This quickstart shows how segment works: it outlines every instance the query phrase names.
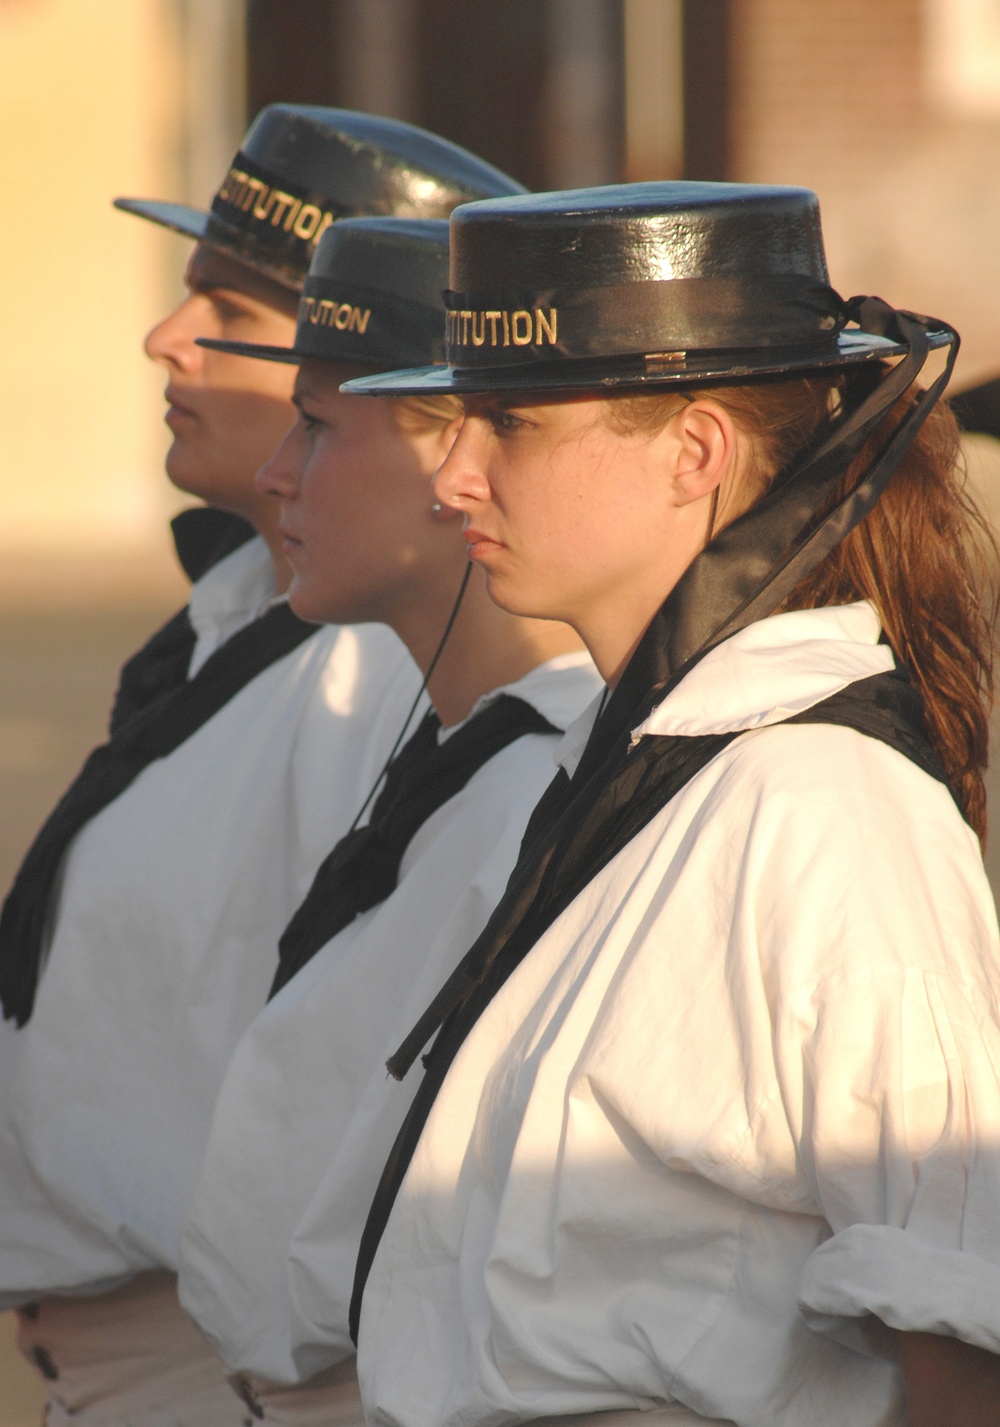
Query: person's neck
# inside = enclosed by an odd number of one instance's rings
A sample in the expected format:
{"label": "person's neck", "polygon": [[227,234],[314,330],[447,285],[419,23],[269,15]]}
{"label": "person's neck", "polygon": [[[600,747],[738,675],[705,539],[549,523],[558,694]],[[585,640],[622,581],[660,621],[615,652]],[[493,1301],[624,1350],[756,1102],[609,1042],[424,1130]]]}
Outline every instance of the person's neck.
{"label": "person's neck", "polygon": [[[445,728],[467,719],[478,700],[500,687],[516,682],[541,664],[561,654],[582,651],[582,640],[566,625],[553,621],[526,619],[506,613],[489,600],[481,570],[473,569],[454,627],[428,684],[428,695]],[[437,618],[401,619],[392,624],[425,675],[444,630],[450,610],[442,605]]]}
{"label": "person's neck", "polygon": [[699,546],[677,555],[673,552],[657,566],[642,570],[639,578],[616,589],[612,598],[606,594],[590,606],[574,612],[573,623],[590,652],[601,675],[611,690],[616,688],[651,623],[691,562],[699,552]]}
{"label": "person's neck", "polygon": [[275,593],[279,595],[286,593],[294,573],[283,552],[282,545],[282,538],[275,524],[273,528],[267,525],[261,528],[261,522],[255,521],[255,527],[267,545],[271,560],[274,577]]}
{"label": "person's neck", "polygon": [[267,546],[272,566],[276,596],[287,592],[293,575],[293,571],[282,550],[283,539],[278,528],[279,507],[276,501],[268,500],[266,503],[235,512],[249,521]]}

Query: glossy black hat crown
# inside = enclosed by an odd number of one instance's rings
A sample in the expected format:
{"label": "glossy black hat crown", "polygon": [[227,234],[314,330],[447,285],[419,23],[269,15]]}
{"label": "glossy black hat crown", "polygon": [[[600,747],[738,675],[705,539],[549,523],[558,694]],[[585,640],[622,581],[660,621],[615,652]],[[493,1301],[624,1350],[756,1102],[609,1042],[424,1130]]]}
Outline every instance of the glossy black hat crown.
{"label": "glossy black hat crown", "polygon": [[676,181],[501,198],[464,205],[452,214],[446,354],[448,369],[367,379],[356,390],[477,392],[547,388],[583,389],[745,378],[777,373],[837,368],[902,352],[901,345],[879,334],[844,330],[850,313],[829,285],[816,195],[807,189]]}
{"label": "glossy black hat crown", "polygon": [[444,308],[442,294],[448,279],[449,224],[443,220],[417,220],[389,217],[341,219],[323,236],[307,275],[300,303],[294,346],[290,348],[212,339],[198,339],[199,345],[235,354],[288,363],[314,358],[384,367],[441,362],[444,354]]}
{"label": "glossy black hat crown", "polygon": [[263,109],[251,126],[207,213],[181,204],[126,198],[115,199],[115,206],[171,228],[231,253],[249,266],[288,287],[300,289],[319,240],[334,221],[347,216],[384,215],[446,219],[455,206],[479,198],[524,193],[523,186],[460,147],[407,123],[363,113],[322,107],[279,104]]}

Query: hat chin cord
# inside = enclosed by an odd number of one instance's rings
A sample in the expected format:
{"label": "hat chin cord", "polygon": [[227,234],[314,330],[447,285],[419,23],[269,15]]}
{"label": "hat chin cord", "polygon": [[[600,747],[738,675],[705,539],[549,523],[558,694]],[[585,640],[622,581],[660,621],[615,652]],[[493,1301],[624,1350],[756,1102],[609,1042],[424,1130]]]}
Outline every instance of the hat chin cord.
{"label": "hat chin cord", "polygon": [[703,548],[707,548],[711,544],[714,534],[715,526],[717,518],[720,495],[721,482],[715,486],[711,492],[709,514],[705,544]]}
{"label": "hat chin cord", "polygon": [[467,561],[458,592],[442,635],[417,693],[403,723],[399,733],[385,762],[351,824],[348,832],[354,832],[375,796],[400,748],[445,648],[459,614],[472,571],[471,561]]}

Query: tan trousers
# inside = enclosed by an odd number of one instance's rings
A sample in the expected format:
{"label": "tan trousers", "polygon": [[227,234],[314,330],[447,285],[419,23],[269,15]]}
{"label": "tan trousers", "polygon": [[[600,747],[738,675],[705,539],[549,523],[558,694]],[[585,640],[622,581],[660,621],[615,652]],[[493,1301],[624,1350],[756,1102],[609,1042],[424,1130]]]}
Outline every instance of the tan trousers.
{"label": "tan trousers", "polygon": [[[46,1298],[19,1313],[18,1343],[22,1351],[47,1382],[50,1392],[45,1427],[268,1427],[365,1427],[353,1358],[297,1387],[280,1388],[241,1372],[227,1380],[222,1365],[178,1304],[175,1277],[167,1273],[143,1274],[115,1292],[91,1298]],[[677,1406],[642,1412],[618,1411],[534,1420],[529,1427],[733,1427],[701,1418]]]}
{"label": "tan trousers", "polygon": [[173,1274],[145,1273],[112,1293],[88,1298],[47,1297],[19,1311],[18,1346],[46,1382],[50,1395],[46,1419],[47,1427],[244,1427],[252,1415],[227,1382],[220,1362],[179,1306]]}
{"label": "tan trousers", "polygon": [[732,1421],[699,1416],[681,1405],[670,1405],[644,1411],[634,1410],[614,1410],[561,1417],[555,1416],[534,1419],[524,1427],[737,1427]]}
{"label": "tan trousers", "polygon": [[251,1375],[237,1374],[230,1381],[246,1405],[255,1425],[273,1424],[277,1427],[365,1427],[354,1358],[353,1358],[297,1387],[280,1388],[264,1382]]}
{"label": "tan trousers", "polygon": [[[255,1426],[296,1427],[365,1427],[354,1361],[353,1359],[297,1388],[277,1389],[251,1376],[239,1375],[231,1380],[252,1412]],[[523,1427],[735,1427],[732,1423],[700,1417],[679,1405],[642,1412],[627,1410],[534,1419]]]}

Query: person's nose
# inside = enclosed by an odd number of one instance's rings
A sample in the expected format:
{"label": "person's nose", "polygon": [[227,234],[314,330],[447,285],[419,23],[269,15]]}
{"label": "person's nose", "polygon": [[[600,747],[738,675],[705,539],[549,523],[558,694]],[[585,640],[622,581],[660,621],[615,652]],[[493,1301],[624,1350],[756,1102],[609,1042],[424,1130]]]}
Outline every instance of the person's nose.
{"label": "person's nose", "polygon": [[274,453],[257,472],[254,478],[255,487],[261,494],[285,501],[295,500],[299,492],[302,464],[301,419],[297,419],[291,427]]}
{"label": "person's nose", "polygon": [[144,341],[145,354],[152,360],[168,368],[188,374],[198,371],[204,362],[205,350],[197,346],[195,340],[198,336],[211,335],[198,320],[198,295],[192,295],[187,298],[165,318],[150,330]]}
{"label": "person's nose", "polygon": [[466,416],[447,457],[435,475],[433,482],[435,498],[443,505],[466,512],[490,498],[491,492],[485,472],[485,446],[488,424],[477,417]]}

